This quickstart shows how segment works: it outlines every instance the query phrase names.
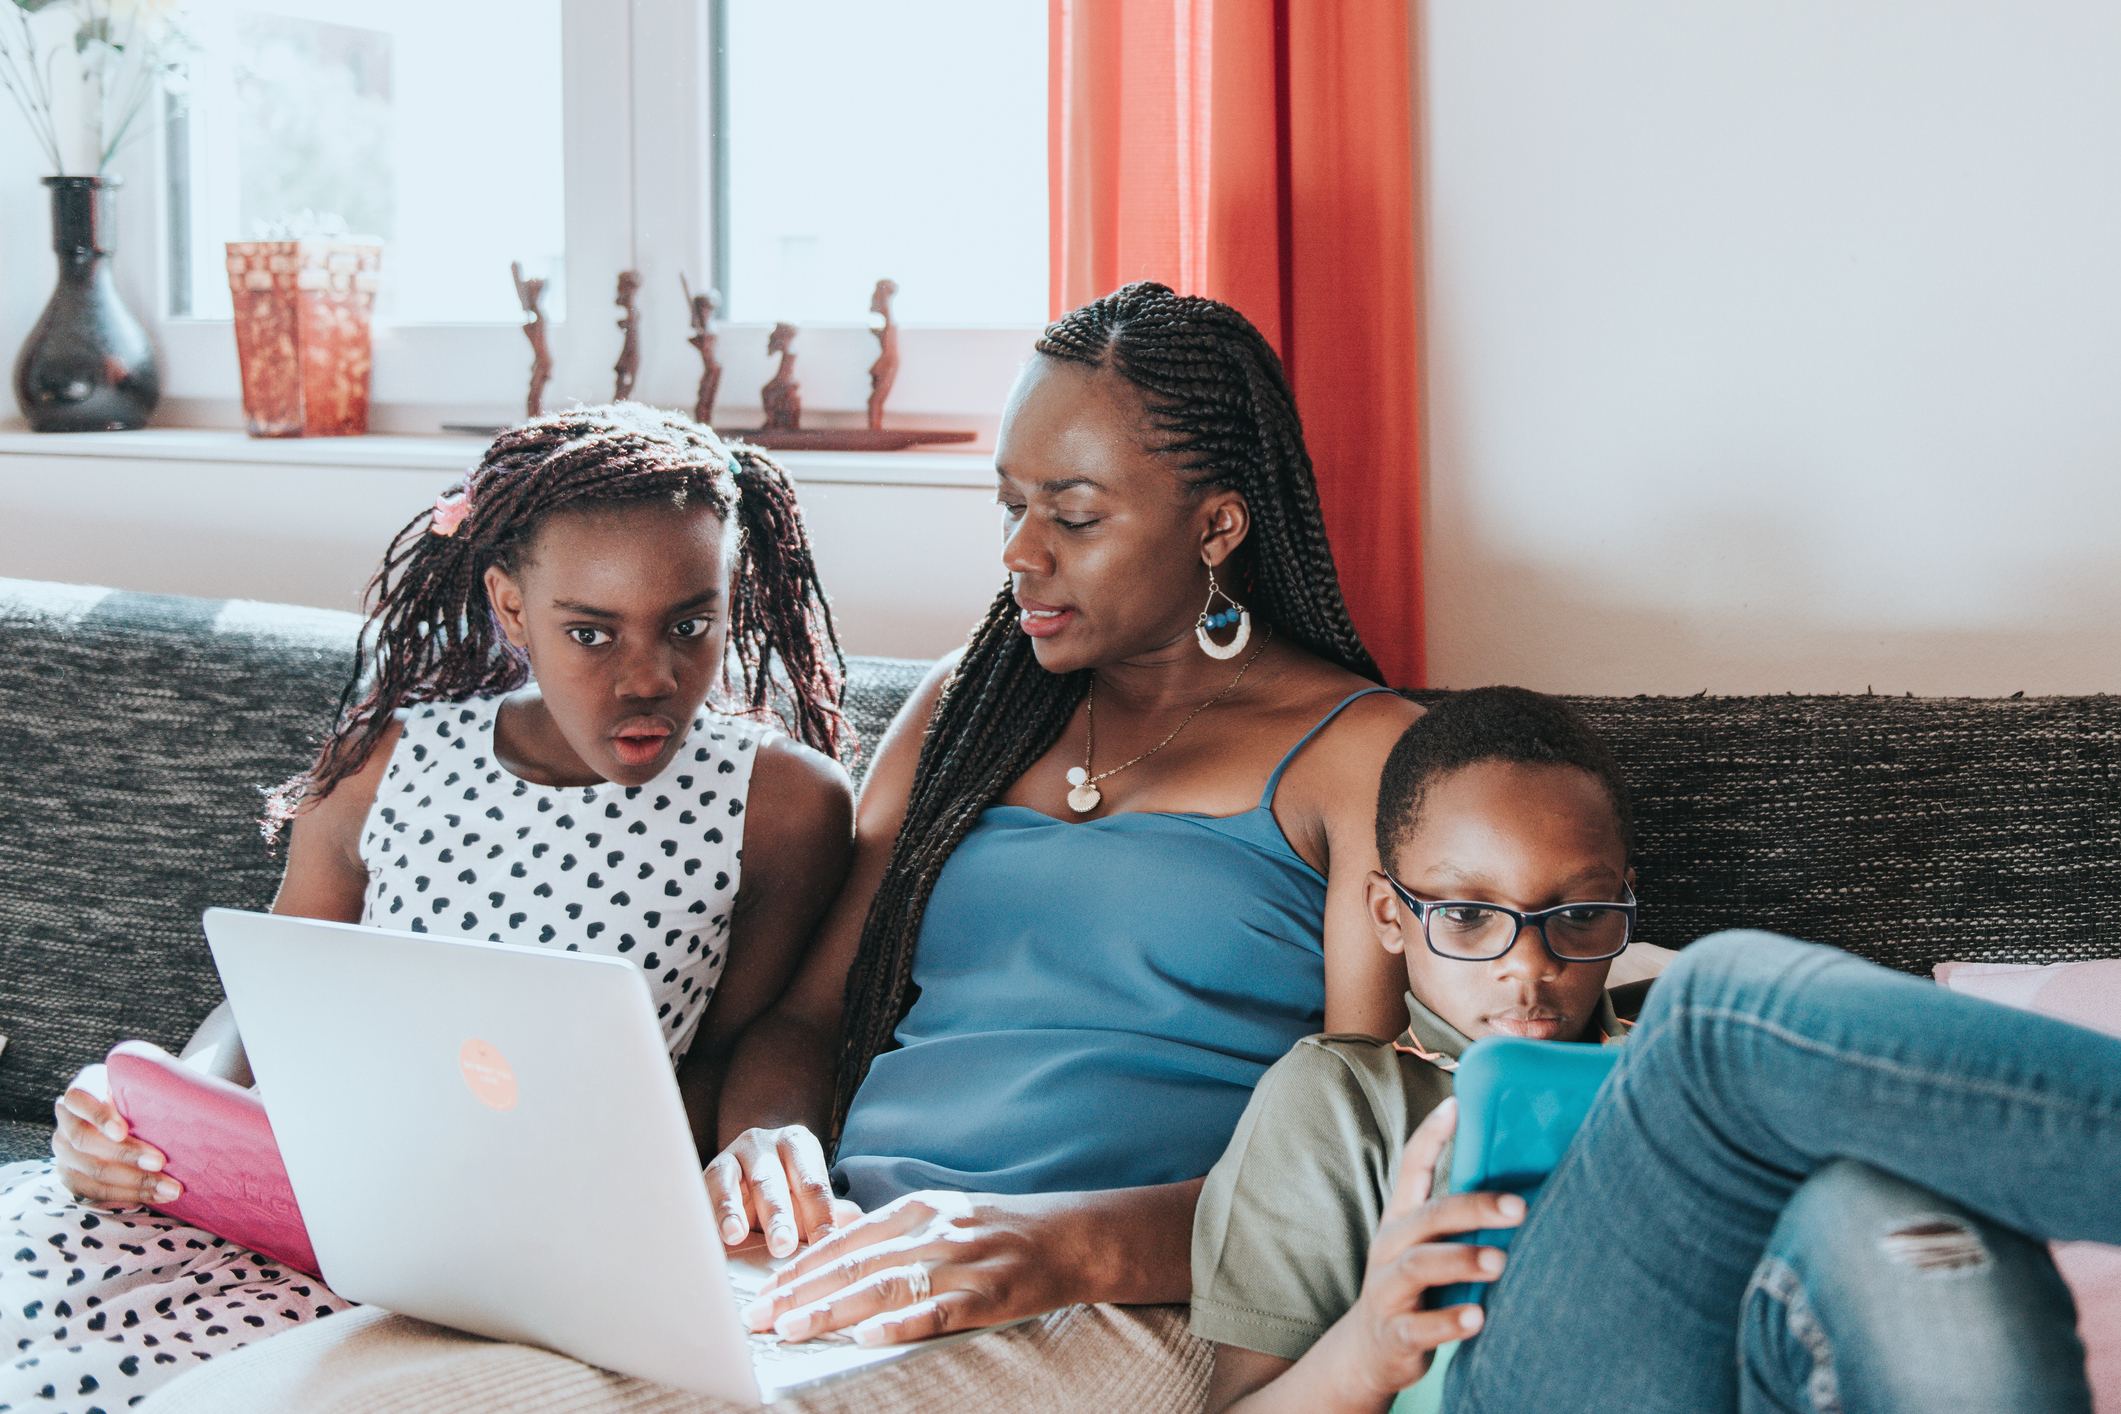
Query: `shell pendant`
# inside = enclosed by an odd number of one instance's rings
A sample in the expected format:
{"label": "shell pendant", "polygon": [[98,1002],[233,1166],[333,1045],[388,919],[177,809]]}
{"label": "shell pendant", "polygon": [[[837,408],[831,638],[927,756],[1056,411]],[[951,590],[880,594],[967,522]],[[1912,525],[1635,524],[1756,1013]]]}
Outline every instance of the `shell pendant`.
{"label": "shell pendant", "polygon": [[1086,769],[1081,767],[1071,767],[1065,775],[1072,788],[1067,795],[1068,807],[1080,814],[1086,814],[1096,810],[1101,800],[1101,793],[1095,785],[1089,782]]}

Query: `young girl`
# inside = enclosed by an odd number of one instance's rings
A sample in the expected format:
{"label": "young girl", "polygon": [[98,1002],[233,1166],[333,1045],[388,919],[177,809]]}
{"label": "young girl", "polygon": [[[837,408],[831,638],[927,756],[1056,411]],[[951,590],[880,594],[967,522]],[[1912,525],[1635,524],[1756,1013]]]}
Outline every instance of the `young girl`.
{"label": "young girl", "polygon": [[[400,532],[376,580],[358,674],[315,764],[270,797],[268,831],[291,824],[288,866],[274,912],[627,957],[647,971],[697,1142],[712,1154],[719,1083],[736,1035],[783,990],[817,919],[838,890],[851,850],[851,790],[835,758],[841,726],[839,651],[789,481],[767,458],[672,414],[621,404],[547,417],[502,434],[467,480]],[[53,1161],[0,1168],[0,1355],[0,1409],[119,1410],[196,1362],[345,1307],[322,1283],[138,1205],[179,1196],[158,1152],[129,1135],[91,1068],[59,1102]],[[185,1052],[244,1085],[250,1082],[225,1002]],[[709,692],[733,676],[742,717],[707,710]],[[777,695],[797,743],[757,722]]]}

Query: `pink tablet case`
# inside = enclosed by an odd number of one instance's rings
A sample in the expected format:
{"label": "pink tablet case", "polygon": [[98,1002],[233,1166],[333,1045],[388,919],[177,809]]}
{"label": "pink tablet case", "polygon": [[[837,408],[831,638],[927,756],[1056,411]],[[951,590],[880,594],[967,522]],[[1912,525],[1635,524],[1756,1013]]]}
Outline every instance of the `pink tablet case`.
{"label": "pink tablet case", "polygon": [[107,1063],[111,1100],[137,1137],[166,1155],[165,1172],[185,1188],[177,1201],[154,1209],[312,1275],[318,1274],[318,1264],[262,1102],[251,1091],[192,1069],[162,1049],[141,1041],[124,1041],[110,1051]]}

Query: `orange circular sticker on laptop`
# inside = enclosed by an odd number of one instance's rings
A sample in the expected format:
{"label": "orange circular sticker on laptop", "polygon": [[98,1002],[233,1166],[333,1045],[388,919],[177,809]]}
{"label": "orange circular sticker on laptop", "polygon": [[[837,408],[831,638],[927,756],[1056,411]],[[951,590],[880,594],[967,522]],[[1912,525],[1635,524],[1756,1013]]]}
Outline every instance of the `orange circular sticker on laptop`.
{"label": "orange circular sticker on laptop", "polygon": [[518,1097],[516,1078],[505,1057],[492,1045],[477,1037],[466,1041],[460,1050],[460,1065],[468,1088],[479,1102],[498,1112],[513,1110]]}

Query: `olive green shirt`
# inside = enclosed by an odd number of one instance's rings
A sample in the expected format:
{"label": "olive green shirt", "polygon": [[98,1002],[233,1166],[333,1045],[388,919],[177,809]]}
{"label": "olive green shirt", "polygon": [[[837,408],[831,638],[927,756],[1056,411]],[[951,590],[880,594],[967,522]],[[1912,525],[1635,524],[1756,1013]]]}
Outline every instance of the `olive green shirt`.
{"label": "olive green shirt", "polygon": [[[1454,1092],[1451,1073],[1470,1040],[1409,995],[1410,1028],[1393,1043],[1357,1035],[1323,1035],[1305,1038],[1266,1072],[1256,1088],[1223,1157],[1209,1173],[1197,1206],[1193,1237],[1191,1331],[1205,1339],[1296,1361],[1354,1304],[1361,1291],[1369,1248],[1393,1189],[1402,1150],[1421,1120]],[[1602,997],[1589,1029],[1594,1038],[1616,1038],[1625,1032],[1608,994]],[[1447,1177],[1451,1159],[1447,1148],[1436,1173]]]}

